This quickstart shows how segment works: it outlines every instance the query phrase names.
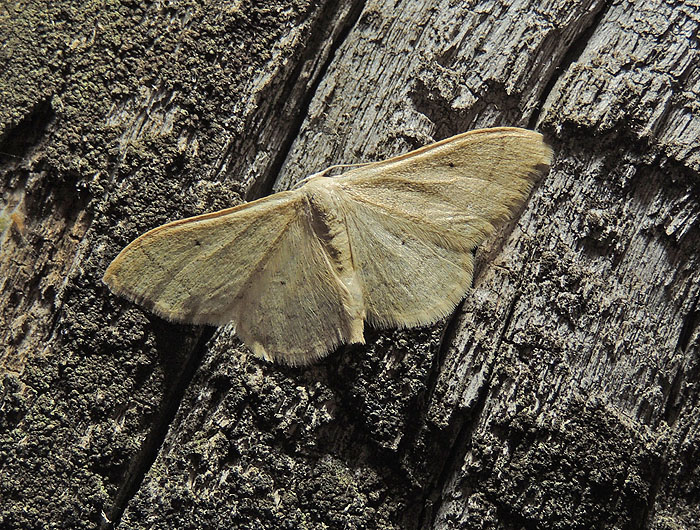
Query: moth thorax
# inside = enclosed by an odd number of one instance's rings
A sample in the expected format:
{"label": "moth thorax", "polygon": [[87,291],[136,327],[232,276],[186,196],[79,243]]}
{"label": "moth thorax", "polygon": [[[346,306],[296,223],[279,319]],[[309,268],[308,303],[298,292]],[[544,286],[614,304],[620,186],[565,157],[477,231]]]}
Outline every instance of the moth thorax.
{"label": "moth thorax", "polygon": [[342,270],[349,264],[343,263],[350,258],[350,249],[348,237],[344,219],[340,218],[344,213],[337,207],[331,193],[324,189],[311,190],[307,197],[308,209],[311,227],[336,267]]}

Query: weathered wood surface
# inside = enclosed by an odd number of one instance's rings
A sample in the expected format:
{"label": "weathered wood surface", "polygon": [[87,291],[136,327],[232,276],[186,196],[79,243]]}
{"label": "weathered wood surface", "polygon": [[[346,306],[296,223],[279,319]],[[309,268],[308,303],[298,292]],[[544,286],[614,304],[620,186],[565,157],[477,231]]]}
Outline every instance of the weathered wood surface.
{"label": "weathered wood surface", "polygon": [[[33,4],[3,7],[0,30],[7,37],[0,70],[0,230],[0,333],[2,340],[0,395],[0,527],[14,528],[123,528],[700,528],[700,263],[699,3],[690,1],[405,2],[169,3]],[[230,329],[210,330],[168,324],[109,293],[99,280],[107,264],[130,239],[162,222],[222,207],[288,186],[330,164],[380,159],[474,127],[493,125],[535,126],[549,135],[557,155],[553,169],[533,195],[520,218],[481,249],[474,291],[450,319],[431,328],[367,333],[368,345],[344,348],[309,369],[283,368],[252,359]]]}

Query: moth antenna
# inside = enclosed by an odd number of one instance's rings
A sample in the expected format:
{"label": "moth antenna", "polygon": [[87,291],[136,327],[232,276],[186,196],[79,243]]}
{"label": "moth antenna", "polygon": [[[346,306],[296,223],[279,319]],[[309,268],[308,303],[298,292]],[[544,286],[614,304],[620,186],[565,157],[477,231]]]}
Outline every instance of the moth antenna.
{"label": "moth antenna", "polygon": [[370,164],[373,162],[367,162],[365,163],[343,164],[338,164],[330,166],[318,172],[312,174],[306,177],[296,184],[292,189],[296,189],[302,186],[309,180],[316,177],[323,177],[328,176],[327,174],[333,170],[337,169],[348,168],[353,168],[365,166]]}

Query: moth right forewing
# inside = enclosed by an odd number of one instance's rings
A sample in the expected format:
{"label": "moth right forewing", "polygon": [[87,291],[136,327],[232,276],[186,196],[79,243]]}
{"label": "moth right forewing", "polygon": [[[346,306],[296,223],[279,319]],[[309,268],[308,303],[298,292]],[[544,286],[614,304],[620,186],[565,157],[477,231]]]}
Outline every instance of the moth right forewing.
{"label": "moth right forewing", "polygon": [[527,196],[541,169],[548,164],[551,151],[538,133],[520,129],[502,128],[465,133],[407,154],[350,171],[337,179],[334,186],[344,198],[354,263],[362,281],[369,319],[382,324],[416,325],[433,321],[449,312],[464,295],[471,284],[473,261],[472,250],[493,232],[495,223],[510,217]]}
{"label": "moth right forewing", "polygon": [[552,149],[545,143],[542,135],[534,131],[509,127],[501,127],[468,131],[401,155],[367,165],[347,172],[338,178],[344,181],[357,181],[393,175],[403,178],[410,174],[420,179],[422,174],[432,174],[437,170],[442,172],[454,170],[454,174],[465,175],[475,178],[507,182],[514,176],[525,177],[533,171],[542,172],[551,161]]}
{"label": "moth right forewing", "polygon": [[551,152],[539,133],[513,128],[498,128],[467,132],[407,154],[350,171],[338,179],[338,186],[346,188],[357,199],[383,207],[394,215],[402,215],[436,227],[448,238],[458,231],[465,246],[479,245],[493,230],[494,224],[510,217],[528,195],[537,179],[550,162]]}

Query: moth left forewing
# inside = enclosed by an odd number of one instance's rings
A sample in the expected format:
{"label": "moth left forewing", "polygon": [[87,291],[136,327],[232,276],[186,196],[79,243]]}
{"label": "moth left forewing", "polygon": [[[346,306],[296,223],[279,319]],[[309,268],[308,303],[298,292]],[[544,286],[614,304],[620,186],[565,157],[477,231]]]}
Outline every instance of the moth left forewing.
{"label": "moth left forewing", "polygon": [[141,236],[125,247],[109,266],[103,279],[113,292],[144,305],[163,318],[188,323],[221,325],[237,319],[240,294],[248,289],[251,276],[270,254],[275,252],[277,241],[297,217],[299,198],[298,194],[286,192],[223,211],[181,220],[158,227]]}

